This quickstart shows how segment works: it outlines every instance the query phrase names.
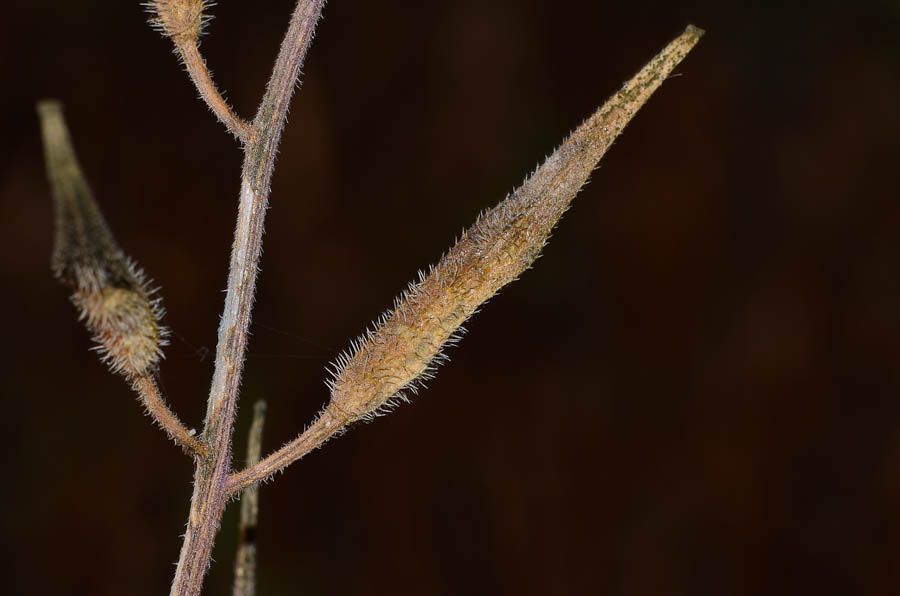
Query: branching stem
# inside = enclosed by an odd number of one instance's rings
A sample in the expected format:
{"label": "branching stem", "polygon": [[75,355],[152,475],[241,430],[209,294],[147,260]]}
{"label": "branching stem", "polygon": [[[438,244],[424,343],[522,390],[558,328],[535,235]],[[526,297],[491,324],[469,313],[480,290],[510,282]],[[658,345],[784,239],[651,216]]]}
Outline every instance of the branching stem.
{"label": "branching stem", "polygon": [[[225,125],[243,142],[244,156],[237,221],[230,261],[226,299],[218,333],[215,366],[200,443],[206,450],[196,463],[190,515],[170,596],[197,596],[201,590],[226,501],[325,443],[354,421],[373,415],[396,393],[413,385],[417,375],[425,374],[441,348],[468,315],[533,262],[554,225],[614,139],[702,35],[700,30],[690,26],[565,141],[519,190],[481,218],[431,273],[410,291],[396,309],[352,356],[348,356],[332,385],[332,399],[312,425],[290,443],[258,462],[258,448],[243,471],[232,474],[232,435],[262,243],[263,226],[275,158],[289,104],[325,0],[298,0],[263,99],[250,126],[235,115],[216,89],[195,43],[202,27],[203,0],[156,1],[157,23],[172,39],[202,97]],[[162,407],[161,424],[175,437],[182,427],[163,404],[151,379],[141,394],[159,398],[154,407]],[[247,523],[256,523],[250,510]],[[257,411],[257,424],[261,425],[261,413]]]}
{"label": "branching stem", "polygon": [[195,596],[200,593],[204,577],[208,568],[215,536],[229,495],[226,485],[231,465],[231,443],[235,411],[243,364],[261,247],[264,220],[275,156],[293,90],[325,0],[298,0],[265,94],[253,123],[245,149],[237,224],[231,257],[225,305],[219,329],[215,367],[209,398],[203,437],[210,445],[210,459],[197,462],[189,518],[175,577],[170,592],[171,596]]}

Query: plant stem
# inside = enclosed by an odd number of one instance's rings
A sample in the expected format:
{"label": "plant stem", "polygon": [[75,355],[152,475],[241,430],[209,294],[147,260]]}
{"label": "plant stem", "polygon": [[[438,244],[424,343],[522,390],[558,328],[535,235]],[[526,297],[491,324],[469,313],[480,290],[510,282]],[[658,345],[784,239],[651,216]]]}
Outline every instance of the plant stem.
{"label": "plant stem", "polygon": [[190,455],[197,459],[205,459],[209,454],[208,445],[201,439],[187,429],[170,409],[163,398],[154,379],[148,375],[135,378],[132,384],[147,412],[170,437]]}
{"label": "plant stem", "polygon": [[335,413],[330,409],[326,409],[300,436],[268,456],[263,460],[256,463],[249,462],[244,470],[232,474],[229,478],[226,485],[226,492],[230,496],[268,477],[321,446],[331,438],[344,430],[348,416]]}
{"label": "plant stem", "polygon": [[233,135],[243,142],[248,140],[250,132],[250,126],[231,109],[214,84],[211,74],[205,61],[200,53],[196,39],[191,40],[176,44],[176,49],[183,62],[190,77],[205,103]]}
{"label": "plant stem", "polygon": [[210,447],[211,459],[198,462],[195,469],[194,486],[187,528],[170,594],[174,596],[194,596],[200,593],[209,562],[215,537],[228,496],[226,484],[231,465],[231,443],[234,420],[261,249],[263,225],[275,156],[294,86],[325,0],[298,0],[264,97],[252,126],[245,152],[238,217],[231,257],[225,305],[219,329],[216,360],[203,435]]}

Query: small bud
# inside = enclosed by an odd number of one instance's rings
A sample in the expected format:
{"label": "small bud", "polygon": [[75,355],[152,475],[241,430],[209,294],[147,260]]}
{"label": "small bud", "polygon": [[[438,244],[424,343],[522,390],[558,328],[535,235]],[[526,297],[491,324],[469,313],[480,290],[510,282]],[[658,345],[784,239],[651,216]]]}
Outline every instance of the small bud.
{"label": "small bud", "polygon": [[160,347],[165,344],[166,329],[158,324],[163,312],[158,298],[153,298],[149,280],[118,247],[93,197],[77,161],[63,117],[61,104],[55,101],[41,101],[37,109],[41,123],[48,174],[53,193],[56,215],[56,231],[52,267],[57,278],[73,290],[72,299],[98,346],[102,359],[110,364],[112,369],[130,378],[149,374],[156,366],[161,355]]}
{"label": "small bud", "polygon": [[204,15],[204,10],[215,4],[207,0],[154,0],[144,4],[150,14],[150,25],[177,44],[196,41],[202,33],[205,26],[211,17]]}
{"label": "small bud", "polygon": [[442,361],[442,346],[454,342],[464,330],[462,325],[479,307],[505,285],[516,279],[538,257],[552,230],[603,155],[633,116],[697,42],[704,32],[690,25],[684,33],[666,47],[570,136],[521,187],[494,208],[482,214],[442,259],[396,300],[394,309],[384,315],[374,329],[355,342],[351,353],[342,355],[334,367],[334,379],[329,381],[332,397],[327,409],[330,414],[348,422],[373,416],[394,397],[402,397],[403,390],[415,391],[417,383],[432,377],[436,365]]}

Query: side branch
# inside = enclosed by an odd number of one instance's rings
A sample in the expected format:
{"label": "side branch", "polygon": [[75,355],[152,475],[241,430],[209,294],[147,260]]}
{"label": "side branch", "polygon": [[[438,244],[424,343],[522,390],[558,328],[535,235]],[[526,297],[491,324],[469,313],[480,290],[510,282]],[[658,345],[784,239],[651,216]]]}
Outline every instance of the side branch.
{"label": "side branch", "polygon": [[206,63],[199,51],[199,39],[210,18],[204,11],[215,3],[209,0],[153,0],[145,4],[150,14],[150,24],[173,42],[176,53],[183,62],[192,81],[199,92],[202,99],[229,131],[245,144],[249,141],[250,129],[249,125],[234,113],[216,88]]}
{"label": "side branch", "polygon": [[227,495],[232,496],[238,492],[266,479],[321,446],[331,438],[343,430],[347,421],[347,417],[326,409],[302,434],[261,461],[248,463],[246,468],[239,472],[232,473],[227,480],[225,488]]}
{"label": "side branch", "polygon": [[250,134],[250,125],[236,114],[221,95],[212,79],[211,74],[195,40],[176,44],[176,49],[183,62],[190,77],[201,97],[210,109],[232,134],[243,143],[248,143]]}
{"label": "side branch", "polygon": [[146,411],[174,442],[180,446],[187,454],[192,456],[196,459],[205,459],[209,454],[209,448],[206,442],[195,436],[194,432],[188,430],[173,412],[169,408],[161,394],[152,376],[146,375],[134,378],[133,385]]}

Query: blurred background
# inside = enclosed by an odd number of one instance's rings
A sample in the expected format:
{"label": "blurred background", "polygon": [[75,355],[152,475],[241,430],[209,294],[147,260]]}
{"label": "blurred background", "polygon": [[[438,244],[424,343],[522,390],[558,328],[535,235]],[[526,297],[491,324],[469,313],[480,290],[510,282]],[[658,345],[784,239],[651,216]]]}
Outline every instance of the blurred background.
{"label": "blurred background", "polygon": [[[259,594],[883,594],[900,592],[900,210],[897,163],[900,152],[900,4],[891,0],[823,3],[617,2],[490,0],[369,2],[332,0],[325,9],[283,140],[274,182],[235,447],[241,467],[253,399],[269,400],[265,452],[295,437],[326,400],[324,367],[486,208],[496,203],[574,128],[689,22],[707,29],[707,35],[630,125],[558,228],[542,259],[469,322],[469,332],[426,392],[387,417],[355,429],[292,467],[261,491]],[[160,375],[166,396],[184,421],[198,427],[203,419],[237,202],[241,151],[202,105],[164,40],[150,29],[138,2],[6,2],[0,54],[0,282],[4,289],[2,367],[4,470],[2,573],[10,594],[166,594],[187,516],[192,465],[143,415],[127,385],[100,365],[64,289],[50,277],[52,211],[33,103],[44,96],[62,99],[82,165],[119,242],[161,287],[172,337]],[[291,0],[219,3],[202,47],[218,82],[240,114],[252,118],[293,5]],[[236,537],[236,506],[226,514],[205,594],[228,594]]]}

